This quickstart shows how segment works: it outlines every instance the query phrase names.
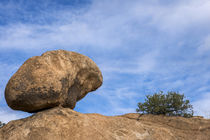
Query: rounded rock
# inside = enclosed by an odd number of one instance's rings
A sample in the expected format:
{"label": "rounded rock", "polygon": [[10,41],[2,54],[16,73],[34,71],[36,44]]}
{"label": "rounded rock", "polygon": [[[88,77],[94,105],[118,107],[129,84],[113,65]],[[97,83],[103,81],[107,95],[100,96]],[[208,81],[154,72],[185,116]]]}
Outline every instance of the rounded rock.
{"label": "rounded rock", "polygon": [[102,85],[103,79],[101,72],[95,63],[91,59],[86,56],[73,52],[62,50],[57,50],[55,51],[50,51],[45,53],[40,56],[36,56],[28,59],[18,70],[11,78],[7,84],[5,91],[5,96],[7,103],[12,109],[16,110],[20,110],[28,112],[35,112],[54,107],[59,106],[68,107],[74,109],[76,102],[83,98],[87,93],[95,90]]}

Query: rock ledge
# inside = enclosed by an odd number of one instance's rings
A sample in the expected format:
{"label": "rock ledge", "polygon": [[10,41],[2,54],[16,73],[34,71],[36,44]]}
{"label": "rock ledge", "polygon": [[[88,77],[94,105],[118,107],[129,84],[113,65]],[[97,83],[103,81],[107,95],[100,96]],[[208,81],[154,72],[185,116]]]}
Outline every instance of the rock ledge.
{"label": "rock ledge", "polygon": [[12,121],[7,124],[0,129],[0,140],[50,140],[116,140],[172,140],[178,139],[181,140],[191,139],[196,140],[206,140],[210,139],[210,120],[204,119],[191,118],[173,117],[160,116],[148,115],[140,115],[135,113],[122,115],[123,116],[105,116],[98,114],[85,114],[79,113],[68,108],[57,107],[55,108],[36,113],[30,117],[23,119]]}

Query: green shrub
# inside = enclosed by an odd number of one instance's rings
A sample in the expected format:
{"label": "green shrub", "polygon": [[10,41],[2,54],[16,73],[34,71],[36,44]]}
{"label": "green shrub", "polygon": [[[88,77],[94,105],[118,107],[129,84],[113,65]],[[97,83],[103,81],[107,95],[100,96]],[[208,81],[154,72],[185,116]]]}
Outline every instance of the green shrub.
{"label": "green shrub", "polygon": [[156,93],[153,95],[146,95],[146,98],[144,103],[138,103],[138,108],[135,110],[143,114],[148,114],[161,115],[159,114],[170,116],[175,116],[192,117],[193,115],[193,108],[190,104],[189,100],[184,100],[184,94],[180,94],[177,92],[168,92],[167,94],[163,94],[162,90],[161,92],[157,93]]}

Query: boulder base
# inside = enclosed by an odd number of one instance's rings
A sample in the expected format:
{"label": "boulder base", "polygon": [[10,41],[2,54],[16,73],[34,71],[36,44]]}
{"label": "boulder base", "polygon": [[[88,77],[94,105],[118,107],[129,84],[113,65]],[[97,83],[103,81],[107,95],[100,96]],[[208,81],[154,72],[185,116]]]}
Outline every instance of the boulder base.
{"label": "boulder base", "polygon": [[58,107],[40,112],[39,112],[30,117],[23,119],[12,121],[7,124],[0,129],[0,140],[177,140],[210,140],[210,120],[204,119],[192,118],[174,117],[170,117],[154,115],[140,115],[135,113],[118,116],[105,116],[98,114],[85,114],[79,113],[68,108]]}

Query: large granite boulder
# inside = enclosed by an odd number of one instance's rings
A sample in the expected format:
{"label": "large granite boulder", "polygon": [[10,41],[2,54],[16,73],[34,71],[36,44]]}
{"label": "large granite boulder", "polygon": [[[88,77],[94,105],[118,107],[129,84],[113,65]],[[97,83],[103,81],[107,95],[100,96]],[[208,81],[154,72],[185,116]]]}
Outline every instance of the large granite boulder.
{"label": "large granite boulder", "polygon": [[18,70],[11,78],[7,84],[5,91],[5,96],[7,103],[12,109],[25,111],[28,112],[35,112],[61,105],[64,107],[68,107],[72,109],[75,107],[76,102],[83,98],[87,93],[95,90],[102,85],[103,78],[101,73],[99,69],[95,63],[91,59],[86,56],[73,52],[61,50],[51,51],[45,53],[40,56],[36,56],[28,59]]}

